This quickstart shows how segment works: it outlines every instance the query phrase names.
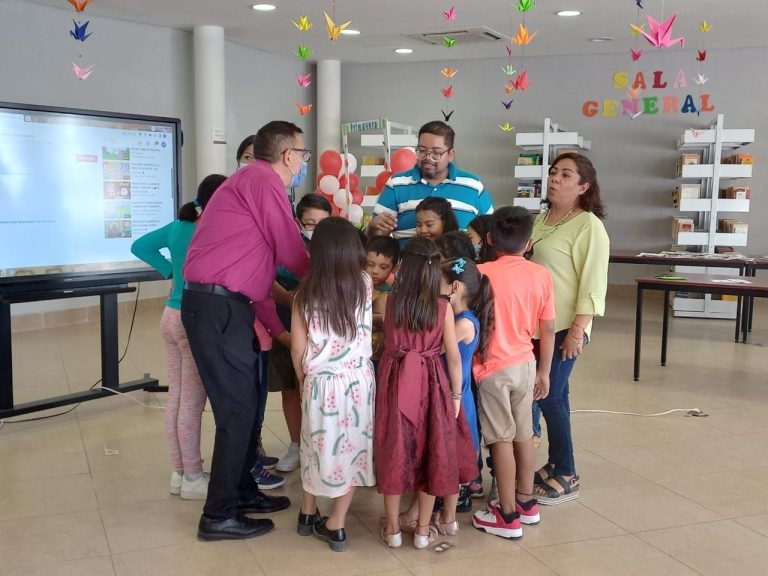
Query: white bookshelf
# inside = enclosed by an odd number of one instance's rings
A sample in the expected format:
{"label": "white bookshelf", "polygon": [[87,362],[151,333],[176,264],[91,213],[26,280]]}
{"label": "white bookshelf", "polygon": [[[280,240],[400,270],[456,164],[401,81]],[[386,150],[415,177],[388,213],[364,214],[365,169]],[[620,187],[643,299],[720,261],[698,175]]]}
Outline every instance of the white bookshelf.
{"label": "white bookshelf", "polygon": [[541,165],[515,165],[514,176],[518,183],[523,184],[529,183],[533,185],[539,184],[541,192],[540,197],[513,197],[513,205],[525,207],[529,210],[536,212],[540,211],[542,200],[546,199],[547,177],[550,166],[550,160],[556,157],[559,148],[571,148],[588,151],[591,147],[591,143],[576,132],[569,132],[549,118],[545,118],[542,132],[516,134],[516,145],[524,151],[535,151],[541,153]]}
{"label": "white bookshelf", "polygon": [[[752,177],[753,166],[749,164],[722,164],[723,151],[732,151],[755,141],[755,129],[724,129],[724,115],[720,114],[708,130],[686,130],[677,141],[677,148],[680,153],[695,152],[699,154],[701,163],[680,166],[677,176],[679,181],[696,181],[700,183],[700,198],[679,198],[678,212],[686,215],[693,214],[696,230],[692,232],[678,233],[673,242],[678,245],[699,247],[703,253],[714,254],[717,246],[746,247],[749,234],[722,233],[717,230],[718,218],[728,213],[748,213],[750,209],[750,199],[729,199],[719,198],[720,189],[730,184],[726,181]],[[738,310],[736,299],[706,295],[702,297],[689,297],[679,294],[672,300],[675,316],[734,319]],[[730,275],[739,274],[734,269],[709,267],[704,273]],[[703,272],[701,268],[676,267],[676,271],[683,273]]]}

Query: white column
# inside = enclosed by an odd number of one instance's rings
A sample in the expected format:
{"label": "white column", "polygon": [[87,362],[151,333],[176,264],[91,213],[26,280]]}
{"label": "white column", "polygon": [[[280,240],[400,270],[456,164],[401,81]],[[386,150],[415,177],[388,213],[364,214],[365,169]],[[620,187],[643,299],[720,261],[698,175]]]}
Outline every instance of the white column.
{"label": "white column", "polygon": [[337,60],[319,60],[317,64],[317,82],[316,86],[317,100],[317,151],[315,156],[316,160],[325,149],[341,150],[341,62]]}
{"label": "white column", "polygon": [[225,61],[224,28],[217,26],[195,26],[193,35],[194,43],[194,91],[196,134],[196,166],[198,183],[206,176],[213,173],[226,174],[226,146]]}

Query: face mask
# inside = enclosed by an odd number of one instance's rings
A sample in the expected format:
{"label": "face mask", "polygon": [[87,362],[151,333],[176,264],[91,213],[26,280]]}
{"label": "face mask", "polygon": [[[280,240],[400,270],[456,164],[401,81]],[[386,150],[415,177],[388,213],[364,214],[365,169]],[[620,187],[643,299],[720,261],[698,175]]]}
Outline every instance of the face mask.
{"label": "face mask", "polygon": [[248,165],[248,164],[240,162],[239,161],[237,169],[239,169],[238,170]]}
{"label": "face mask", "polygon": [[290,166],[288,167],[292,174],[292,178],[289,187],[294,188],[298,187],[304,180],[306,176],[307,172],[307,163],[302,160],[300,168],[298,173],[294,173]]}
{"label": "face mask", "polygon": [[479,257],[481,251],[482,245],[480,244],[474,244],[473,246],[475,253],[475,255]]}
{"label": "face mask", "polygon": [[303,228],[301,228],[301,234],[309,241],[311,241],[314,230],[307,230]]}

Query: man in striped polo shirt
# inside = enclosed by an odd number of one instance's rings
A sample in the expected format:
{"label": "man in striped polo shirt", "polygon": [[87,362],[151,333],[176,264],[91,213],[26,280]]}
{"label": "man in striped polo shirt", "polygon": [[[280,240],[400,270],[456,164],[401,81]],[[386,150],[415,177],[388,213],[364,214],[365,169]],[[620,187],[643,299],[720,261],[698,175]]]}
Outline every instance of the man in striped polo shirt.
{"label": "man in striped polo shirt", "polygon": [[460,228],[464,230],[475,216],[493,213],[492,199],[480,180],[472,174],[457,169],[453,163],[455,155],[454,144],[455,131],[443,121],[432,121],[421,127],[416,151],[417,165],[410,171],[393,175],[383,190],[374,209],[374,216],[368,227],[370,235],[392,235],[402,243],[416,235],[416,221],[415,208],[427,196],[436,196],[445,198],[451,203]]}

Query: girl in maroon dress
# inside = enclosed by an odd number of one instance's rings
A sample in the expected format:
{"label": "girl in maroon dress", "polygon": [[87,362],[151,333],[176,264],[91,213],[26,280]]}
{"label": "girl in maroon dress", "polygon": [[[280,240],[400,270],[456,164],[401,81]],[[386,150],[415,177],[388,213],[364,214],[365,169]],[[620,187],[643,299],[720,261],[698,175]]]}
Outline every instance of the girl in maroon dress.
{"label": "girl in maroon dress", "polygon": [[[456,494],[460,481],[469,481],[478,474],[471,443],[458,442],[456,417],[460,414],[462,373],[452,310],[447,301],[440,297],[440,254],[433,242],[425,238],[415,238],[406,245],[402,254],[400,268],[388,300],[384,322],[384,350],[377,373],[374,440],[375,468],[379,490],[384,496],[386,520],[380,536],[391,547],[399,547],[402,542],[401,529],[414,532],[414,546],[424,548],[437,538],[437,532],[430,524],[435,497]],[[418,505],[418,520],[402,522],[399,513],[401,495],[415,492]],[[457,426],[467,426],[465,418],[460,418]],[[445,364],[440,356],[443,346],[446,356]]]}

